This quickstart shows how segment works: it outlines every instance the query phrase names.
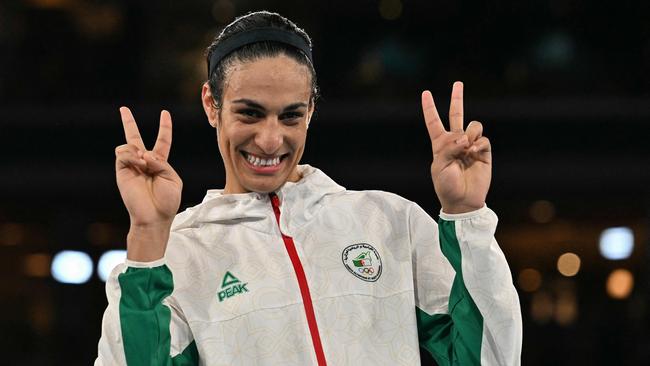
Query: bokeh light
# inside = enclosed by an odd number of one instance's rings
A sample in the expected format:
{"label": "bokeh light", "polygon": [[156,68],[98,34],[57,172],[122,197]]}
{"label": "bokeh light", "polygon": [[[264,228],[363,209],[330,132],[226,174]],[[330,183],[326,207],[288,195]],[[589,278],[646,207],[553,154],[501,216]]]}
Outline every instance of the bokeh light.
{"label": "bokeh light", "polygon": [[581,261],[579,256],[573,253],[565,253],[560,256],[557,261],[557,268],[560,273],[566,277],[570,277],[574,276],[580,271]]}
{"label": "bokeh light", "polygon": [[546,292],[541,291],[534,294],[532,298],[530,308],[531,316],[535,322],[542,324],[547,322],[553,317],[554,309],[554,303],[552,298],[550,294]]}
{"label": "bokeh light", "polygon": [[573,291],[563,290],[564,291],[559,291],[556,297],[554,316],[555,320],[559,325],[566,326],[570,325],[574,323],[577,317],[578,313],[578,307],[575,295]]}
{"label": "bokeh light", "polygon": [[614,260],[619,260],[628,258],[632,253],[634,246],[634,235],[632,230],[627,227],[613,227],[605,230],[601,233],[599,245],[601,255],[607,259]]}
{"label": "bokeh light", "polygon": [[109,244],[112,239],[113,235],[113,229],[111,225],[107,223],[96,222],[91,224],[90,224],[87,230],[87,237],[90,243],[94,245],[100,246]]}
{"label": "bokeh light", "polygon": [[235,14],[235,6],[233,2],[229,0],[217,0],[213,5],[212,10],[212,14],[215,20],[221,23],[226,23],[230,22],[234,20]]}
{"label": "bokeh light", "polygon": [[83,252],[66,250],[56,254],[52,262],[51,273],[55,280],[62,283],[71,284],[83,284],[89,280],[93,271],[93,263],[89,255]]}
{"label": "bokeh light", "polygon": [[379,5],[379,10],[380,14],[384,19],[389,20],[394,20],[400,17],[403,9],[402,1],[398,0],[380,0]]}
{"label": "bokeh light", "polygon": [[616,269],[610,273],[607,279],[606,286],[607,294],[611,297],[615,299],[624,299],[628,297],[632,291],[634,286],[634,276],[629,270],[625,269]]}
{"label": "bokeh light", "polygon": [[0,245],[7,245],[9,246],[18,245],[22,243],[25,237],[25,229],[23,225],[15,223],[8,222],[6,223],[0,224]]}
{"label": "bokeh light", "polygon": [[105,282],[109,276],[112,270],[119,264],[124,262],[126,258],[126,250],[112,250],[104,253],[100,258],[97,269],[98,275],[101,280]]}
{"label": "bokeh light", "polygon": [[537,291],[540,287],[542,283],[542,278],[541,274],[538,270],[531,268],[526,268],[519,272],[518,281],[519,287],[524,291],[528,292],[532,292]]}
{"label": "bokeh light", "polygon": [[551,202],[544,200],[538,200],[532,204],[529,210],[529,213],[533,221],[540,223],[547,223],[553,220],[555,216],[555,206]]}
{"label": "bokeh light", "polygon": [[554,69],[566,67],[568,65],[572,62],[575,56],[575,43],[571,34],[561,31],[556,31],[544,35],[540,40],[535,49],[535,58],[539,66],[548,69]]}
{"label": "bokeh light", "polygon": [[32,254],[26,256],[24,260],[24,267],[23,267],[25,275],[32,277],[37,277],[41,278],[48,277],[50,273],[50,255],[42,253],[38,253]]}

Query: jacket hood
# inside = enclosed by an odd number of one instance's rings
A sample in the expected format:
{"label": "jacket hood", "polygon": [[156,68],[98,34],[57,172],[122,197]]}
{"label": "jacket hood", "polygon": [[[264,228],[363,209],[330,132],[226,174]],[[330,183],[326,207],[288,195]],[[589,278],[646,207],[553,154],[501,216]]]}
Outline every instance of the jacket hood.
{"label": "jacket hood", "polygon": [[[176,216],[172,225],[172,230],[178,230],[197,226],[202,223],[226,223],[256,221],[268,218],[272,213],[269,194],[253,192],[237,194],[223,194],[223,189],[212,189],[207,191],[206,195],[200,204],[187,209]],[[311,219],[321,206],[323,198],[328,195],[345,191],[344,187],[340,186],[319,169],[305,164],[297,167],[302,177],[298,182],[287,182],[275,192],[279,198],[282,212],[282,222],[291,227],[300,226]]]}

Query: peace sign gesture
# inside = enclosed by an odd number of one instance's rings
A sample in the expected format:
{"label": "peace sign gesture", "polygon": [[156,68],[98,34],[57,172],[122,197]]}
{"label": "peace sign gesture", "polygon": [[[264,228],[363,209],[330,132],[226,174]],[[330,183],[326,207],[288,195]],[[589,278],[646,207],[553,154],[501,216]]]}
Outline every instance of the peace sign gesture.
{"label": "peace sign gesture", "polygon": [[446,131],[436,109],[431,93],[427,91],[422,92],[422,105],[425,121],[432,144],[433,156],[433,162],[431,166],[431,173],[435,190],[445,213],[460,213],[472,211],[483,207],[490,184],[492,159],[490,141],[482,135],[482,123],[473,120],[463,131],[463,82],[454,82],[449,112],[450,130]]}
{"label": "peace sign gesture", "polygon": [[168,231],[174,217],[179,208],[181,196],[182,182],[178,175],[167,161],[171,147],[172,137],[172,125],[170,113],[164,110],[161,112],[158,136],[153,150],[147,150],[141,137],[135,120],[129,108],[121,107],[120,112],[127,144],[118,146],[115,150],[116,160],[116,179],[121,196],[130,216],[131,227],[146,228],[164,228]]}

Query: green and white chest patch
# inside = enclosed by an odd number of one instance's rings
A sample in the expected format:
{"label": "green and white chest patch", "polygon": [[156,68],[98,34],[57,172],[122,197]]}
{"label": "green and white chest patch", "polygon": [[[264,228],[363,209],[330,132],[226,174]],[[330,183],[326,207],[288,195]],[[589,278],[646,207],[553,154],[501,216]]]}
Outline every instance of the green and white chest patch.
{"label": "green and white chest patch", "polygon": [[382,265],[381,258],[378,251],[371,245],[366,243],[360,243],[347,246],[342,253],[342,259],[343,263],[349,272],[359,279],[370,282],[374,282],[378,280],[382,272]]}
{"label": "green and white chest patch", "polygon": [[248,290],[246,287],[248,283],[243,283],[236,277],[228,271],[227,271],[222,280],[221,289],[218,293],[219,303],[229,298],[243,293],[248,292]]}

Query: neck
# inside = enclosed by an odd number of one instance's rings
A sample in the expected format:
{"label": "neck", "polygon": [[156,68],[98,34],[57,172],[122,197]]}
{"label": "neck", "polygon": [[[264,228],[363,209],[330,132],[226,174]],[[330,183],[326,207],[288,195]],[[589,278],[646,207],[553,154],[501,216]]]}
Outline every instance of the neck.
{"label": "neck", "polygon": [[[228,169],[226,169],[226,183],[222,194],[228,194],[249,193],[254,191],[247,188],[242,185],[239,180],[235,178],[233,174],[228,174]],[[302,176],[298,170],[297,165],[288,176],[286,181],[295,183],[301,180]],[[271,191],[275,191],[279,189],[283,185],[281,185]],[[263,193],[270,193],[268,192],[260,192]]]}

